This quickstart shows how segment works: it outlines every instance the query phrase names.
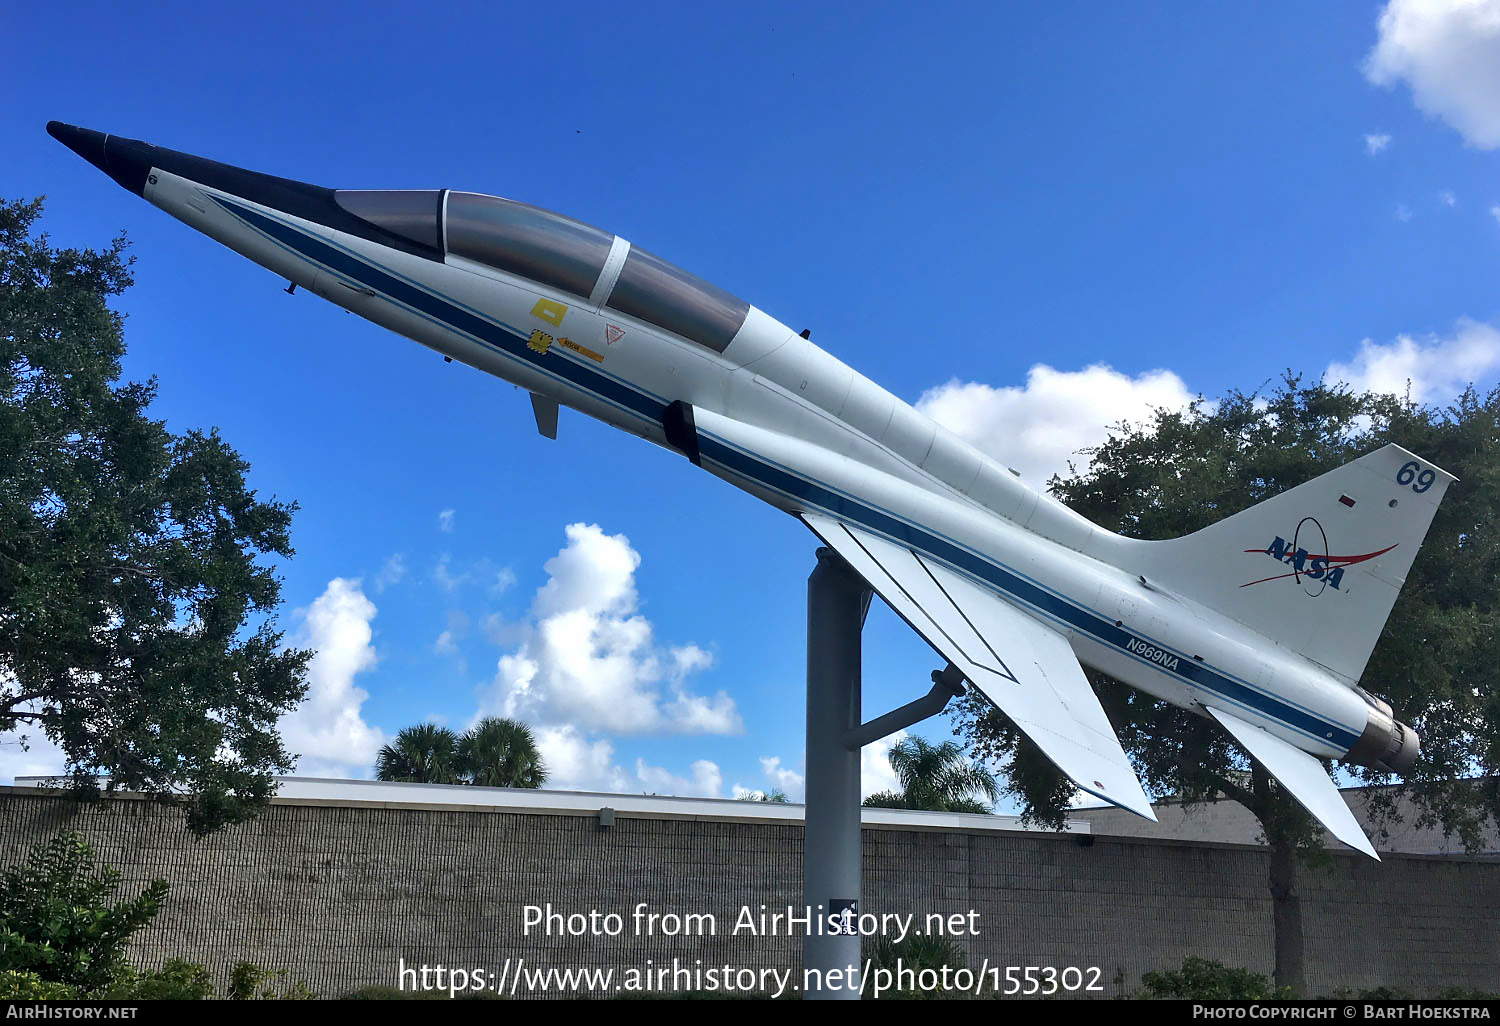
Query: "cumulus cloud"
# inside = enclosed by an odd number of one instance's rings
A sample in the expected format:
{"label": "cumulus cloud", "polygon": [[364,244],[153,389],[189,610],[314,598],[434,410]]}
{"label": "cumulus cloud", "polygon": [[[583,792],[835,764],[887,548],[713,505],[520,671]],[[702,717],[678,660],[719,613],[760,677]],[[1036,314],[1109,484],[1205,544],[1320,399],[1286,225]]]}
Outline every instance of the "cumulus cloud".
{"label": "cumulus cloud", "polygon": [[362,720],[361,708],[369,693],[353,684],[357,674],[376,665],[371,623],[378,610],[363,593],[359,579],[335,578],[303,614],[296,645],[314,650],[308,669],[308,692],[301,706],[281,718],[280,729],[289,751],[300,756],[297,771],[306,775],[367,776],[378,750],[385,740],[381,731]]}
{"label": "cumulus cloud", "polygon": [[[1043,487],[1053,473],[1066,474],[1069,460],[1083,473],[1090,462],[1079,450],[1105,442],[1111,424],[1148,422],[1154,408],[1181,410],[1197,397],[1173,371],[1155,370],[1131,377],[1099,363],[1077,371],[1062,371],[1040,363],[1030,369],[1024,388],[953,380],[925,392],[916,403],[918,409],[1004,465],[1017,469],[1035,487]],[[1451,401],[1467,384],[1491,382],[1500,368],[1500,331],[1492,324],[1461,318],[1450,336],[1399,336],[1385,345],[1364,339],[1351,360],[1331,362],[1324,374],[1329,381],[1343,381],[1356,389],[1406,395],[1409,380],[1413,401],[1430,404]],[[1492,211],[1500,221],[1499,204]]]}
{"label": "cumulus cloud", "polygon": [[726,734],[739,732],[743,725],[734,701],[722,690],[709,697],[691,692],[686,679],[711,664],[710,654],[695,645],[658,646],[650,621],[640,614],[634,576],[641,559],[624,535],[606,535],[598,525],[577,523],[566,526],[567,544],[544,565],[548,580],[535,593],[527,619],[518,626],[520,645],[500,657],[495,678],[481,696],[481,714],[499,714],[544,724],[572,724],[585,731],[633,734],[658,733]]}
{"label": "cumulus cloud", "polygon": [[762,757],[759,761],[765,775],[774,789],[778,789],[794,799],[801,796],[804,785],[804,776],[782,765],[779,757]]}
{"label": "cumulus cloud", "polygon": [[1365,134],[1364,141],[1367,155],[1374,156],[1385,150],[1391,142],[1391,136],[1387,134]]}
{"label": "cumulus cloud", "polygon": [[900,791],[902,786],[889,761],[889,750],[909,735],[903,730],[864,747],[861,751],[861,785],[862,797],[866,798],[875,793],[889,791]]}
{"label": "cumulus cloud", "polygon": [[1500,0],[1390,0],[1377,20],[1378,40],[1365,60],[1364,73],[1373,84],[1390,87],[1403,82],[1410,88],[1414,104],[1427,115],[1443,120],[1460,133],[1469,144],[1484,150],[1500,148]]}
{"label": "cumulus cloud", "polygon": [[799,802],[803,800],[805,781],[803,775],[787,767],[782,766],[780,756],[766,756],[758,759],[768,786],[753,788],[736,783],[732,789],[732,795],[737,799],[765,800],[769,793],[779,791],[792,801]]}
{"label": "cumulus cloud", "polygon": [[1326,380],[1346,382],[1357,390],[1382,392],[1405,396],[1410,386],[1411,399],[1419,403],[1441,402],[1452,398],[1468,384],[1486,378],[1500,368],[1500,332],[1492,325],[1465,319],[1459,321],[1453,333],[1446,337],[1431,335],[1420,338],[1403,335],[1384,345],[1365,338],[1351,362],[1330,364],[1325,374]]}
{"label": "cumulus cloud", "polygon": [[617,764],[613,742],[606,739],[590,737],[571,724],[541,726],[534,731],[540,755],[548,775],[548,789],[646,793],[685,797],[720,797],[723,785],[722,772],[717,764],[704,758],[693,762],[687,776],[679,776],[664,767],[651,765],[637,757],[633,774]]}
{"label": "cumulus cloud", "polygon": [[626,791],[630,785],[629,778],[614,761],[613,745],[607,740],[586,738],[576,727],[564,724],[538,727],[533,731],[547,776],[547,788],[561,790],[585,790]]}
{"label": "cumulus cloud", "polygon": [[1449,208],[1456,206],[1456,194],[1450,190],[1441,190],[1438,194],[1438,199],[1441,205]]}
{"label": "cumulus cloud", "polygon": [[689,778],[675,776],[664,768],[649,765],[638,757],[636,765],[636,776],[649,793],[685,797],[719,798],[722,787],[722,775],[718,765],[711,761],[700,759],[692,764]]}
{"label": "cumulus cloud", "polygon": [[1112,423],[1147,420],[1153,408],[1181,409],[1195,397],[1175,372],[1157,369],[1132,377],[1101,363],[1076,371],[1061,371],[1040,363],[1029,370],[1025,387],[995,387],[981,383],[952,380],[921,395],[916,408],[989,455],[1020,472],[1034,487],[1041,487],[1055,473],[1066,474],[1070,459],[1083,471],[1089,461],[1078,450],[1103,442]]}
{"label": "cumulus cloud", "polygon": [[455,510],[451,508],[439,511],[438,520],[440,530],[444,532],[452,532],[454,524],[455,515]]}

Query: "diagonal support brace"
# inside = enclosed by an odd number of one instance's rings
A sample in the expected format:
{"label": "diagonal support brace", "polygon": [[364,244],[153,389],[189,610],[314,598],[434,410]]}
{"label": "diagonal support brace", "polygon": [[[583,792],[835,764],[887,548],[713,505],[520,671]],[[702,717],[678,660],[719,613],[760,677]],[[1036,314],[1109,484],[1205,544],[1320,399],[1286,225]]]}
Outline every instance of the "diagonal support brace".
{"label": "diagonal support brace", "polygon": [[931,673],[933,686],[925,696],[845,732],[841,740],[847,750],[856,751],[878,739],[910,726],[942,711],[951,699],[963,695],[965,689],[963,673],[950,662],[945,669]]}

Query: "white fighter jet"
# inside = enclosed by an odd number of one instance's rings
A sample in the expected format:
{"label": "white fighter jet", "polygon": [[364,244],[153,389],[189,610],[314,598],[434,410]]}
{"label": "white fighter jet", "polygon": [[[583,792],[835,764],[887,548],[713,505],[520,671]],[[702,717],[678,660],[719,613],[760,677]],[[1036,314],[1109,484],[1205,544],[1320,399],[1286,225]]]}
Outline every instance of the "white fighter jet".
{"label": "white fighter jet", "polygon": [[1154,820],[1151,805],[1083,673],[1084,665],[1218,722],[1340,840],[1373,857],[1375,852],[1319,760],[1332,759],[1402,773],[1418,758],[1418,735],[1357,684],[1452,475],[1392,444],[1180,540],[1146,542],[1106,532],[1039,491],[765,312],[616,235],[516,201],[470,192],[332,190],[250,171],[133,140],[52,122],[47,130],[122,186],[292,283],[413,340],[529,390],[540,433],[554,438],[561,404],[679,452],[694,464],[800,519],[1085,792]]}

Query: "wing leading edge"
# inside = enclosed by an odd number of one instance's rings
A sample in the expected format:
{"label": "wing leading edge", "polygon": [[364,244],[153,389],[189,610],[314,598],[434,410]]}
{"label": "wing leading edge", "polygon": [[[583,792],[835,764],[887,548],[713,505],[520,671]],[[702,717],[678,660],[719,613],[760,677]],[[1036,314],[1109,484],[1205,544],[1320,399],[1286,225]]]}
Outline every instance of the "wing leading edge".
{"label": "wing leading edge", "polygon": [[1321,823],[1339,840],[1379,861],[1379,856],[1342,797],[1338,789],[1318,759],[1259,727],[1228,713],[1209,707],[1207,711]]}
{"label": "wing leading edge", "polygon": [[1007,603],[997,595],[908,548],[821,515],[805,513],[802,520],[858,573],[883,600],[1024,732],[1058,768],[1086,792],[1155,822],[1151,805],[1064,635]]}

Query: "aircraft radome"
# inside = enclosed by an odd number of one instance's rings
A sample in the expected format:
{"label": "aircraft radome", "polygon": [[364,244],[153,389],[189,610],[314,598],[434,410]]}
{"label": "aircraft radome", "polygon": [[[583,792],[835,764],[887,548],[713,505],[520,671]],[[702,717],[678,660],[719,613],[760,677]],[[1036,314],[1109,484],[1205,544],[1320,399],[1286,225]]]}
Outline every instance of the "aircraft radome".
{"label": "aircraft radome", "polygon": [[249,171],[134,140],[51,122],[47,131],[130,191],[296,285],[439,352],[529,389],[540,432],[555,438],[558,406],[568,406],[683,454],[694,464],[800,519],[975,687],[1014,721],[1081,790],[1154,820],[1151,806],[1082,671],[1085,665],[1218,722],[1340,840],[1374,857],[1375,852],[1319,760],[1332,758],[1401,774],[1418,758],[1419,737],[1357,683],[1452,475],[1392,444],[1181,539],[1146,543],[1107,532],[1064,507],[763,311],[614,234],[519,202],[471,192],[331,190]]}

